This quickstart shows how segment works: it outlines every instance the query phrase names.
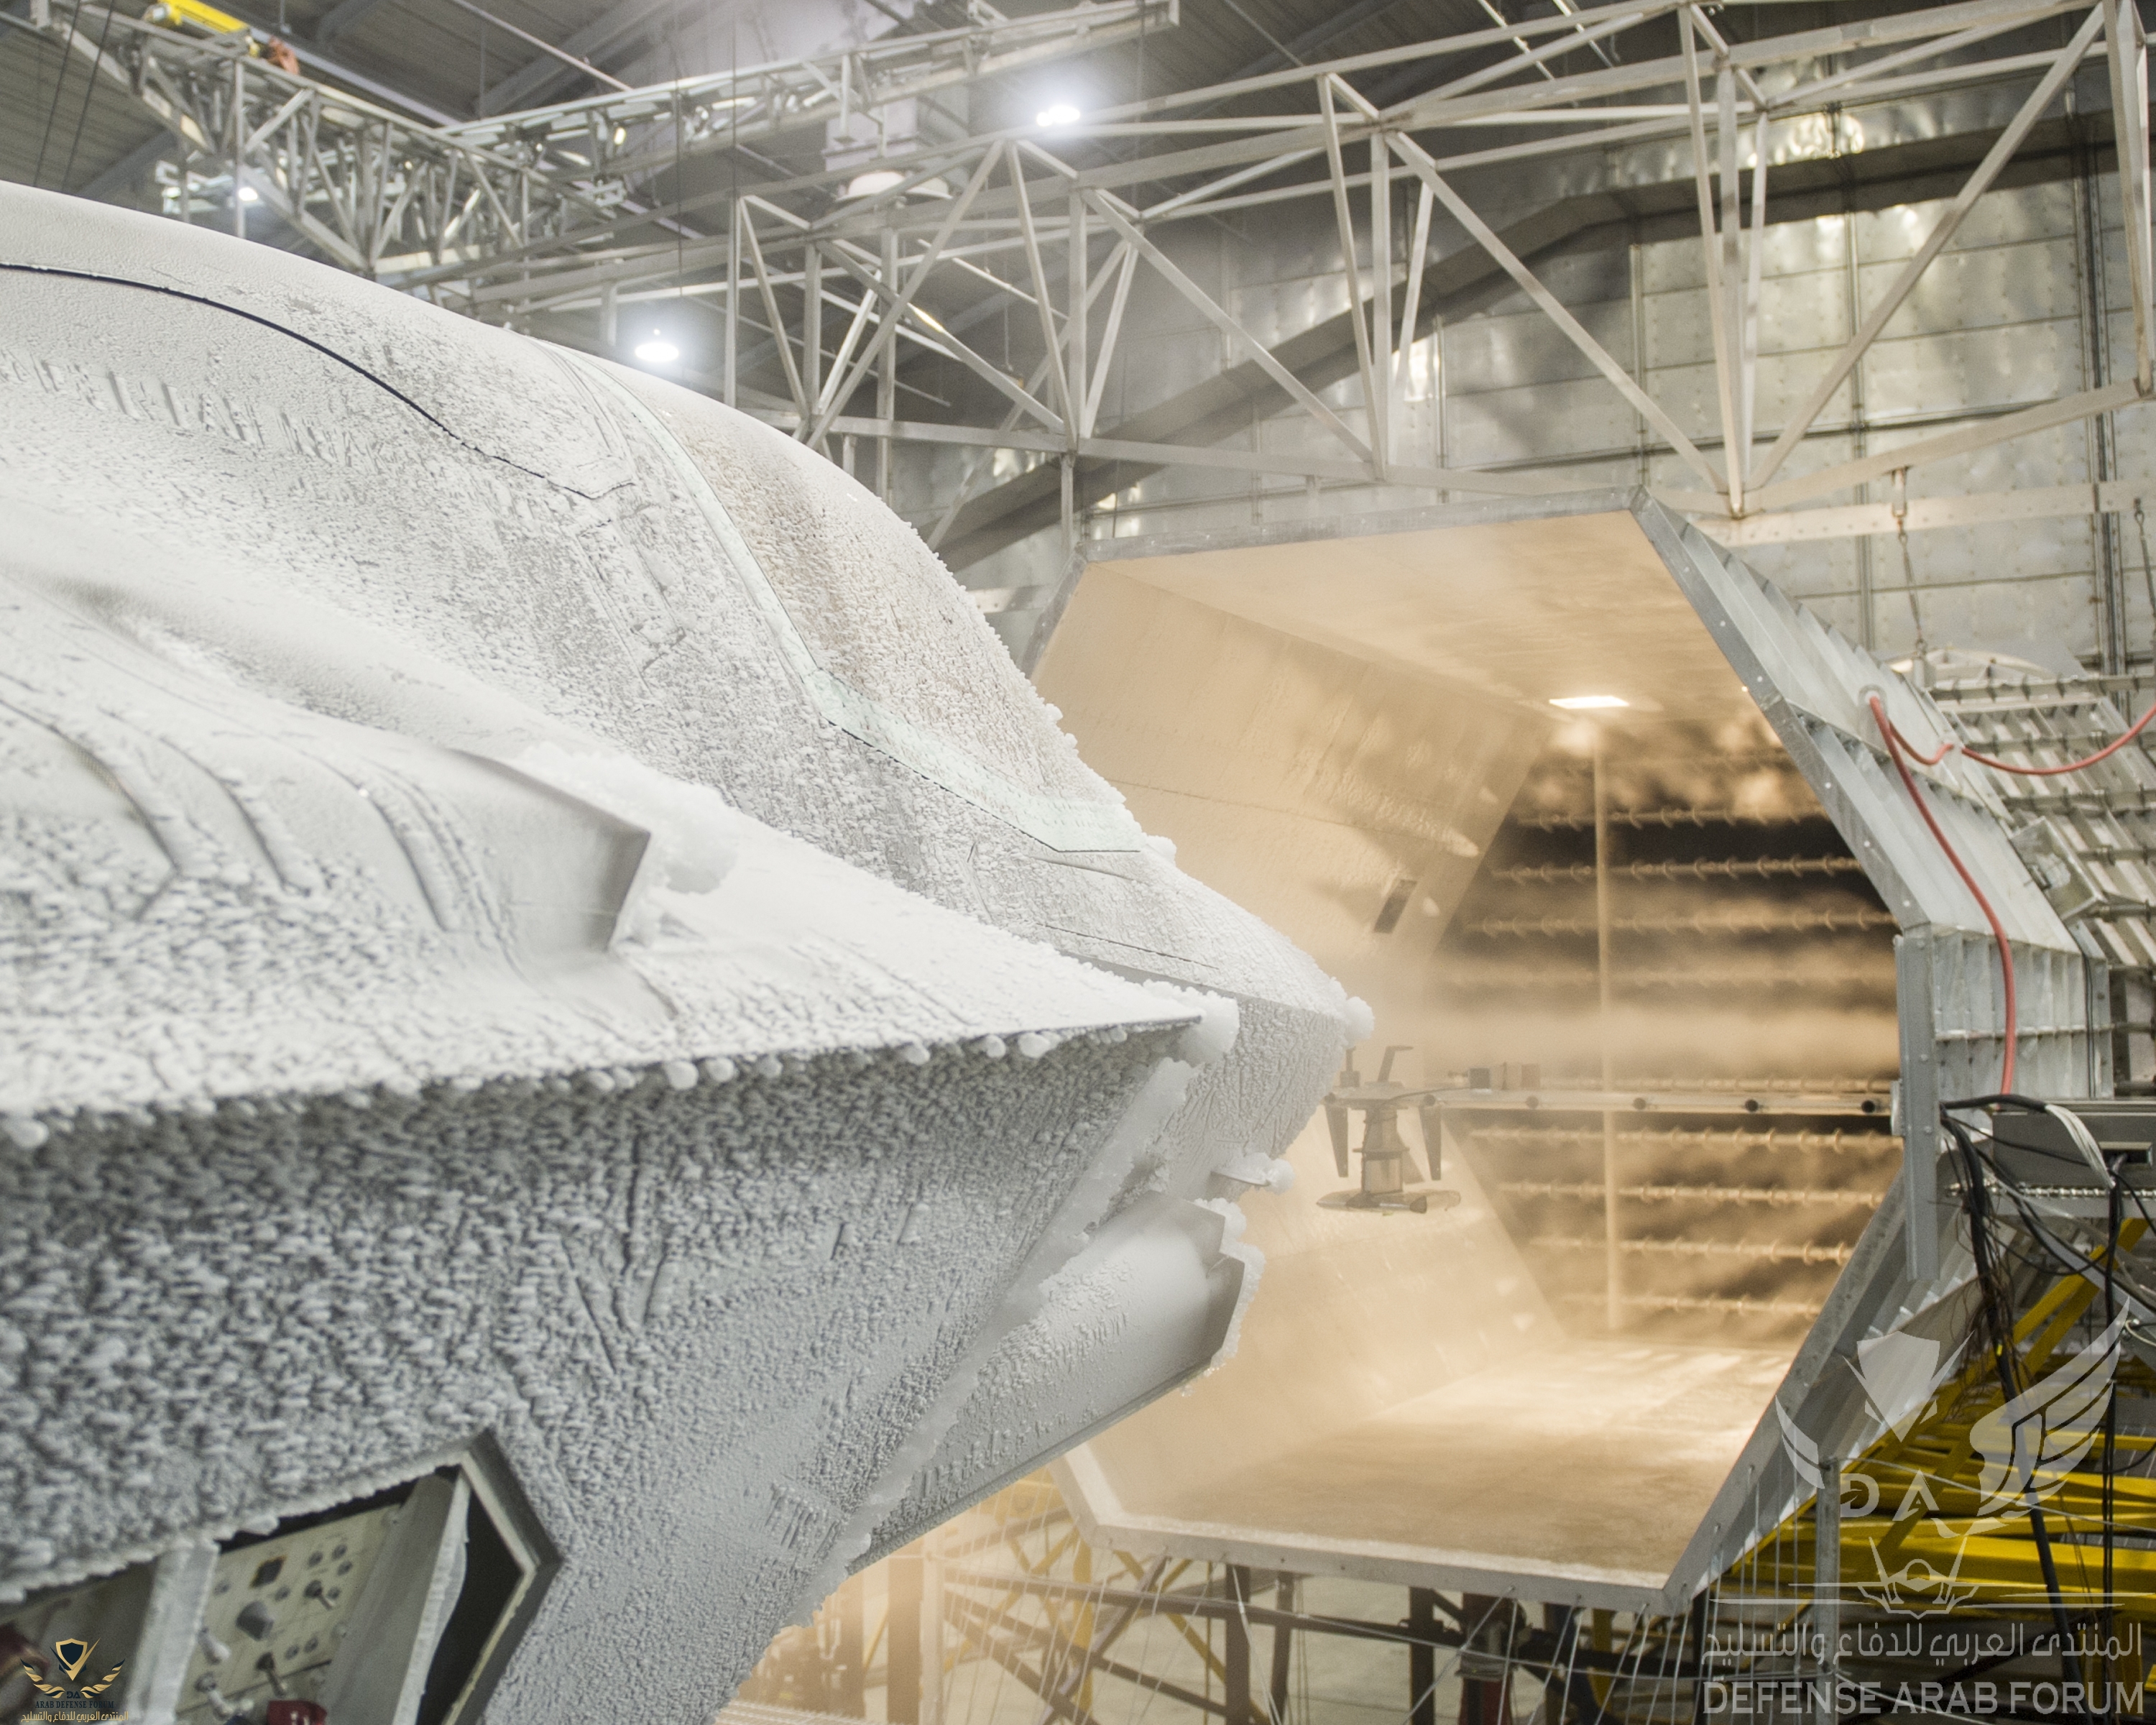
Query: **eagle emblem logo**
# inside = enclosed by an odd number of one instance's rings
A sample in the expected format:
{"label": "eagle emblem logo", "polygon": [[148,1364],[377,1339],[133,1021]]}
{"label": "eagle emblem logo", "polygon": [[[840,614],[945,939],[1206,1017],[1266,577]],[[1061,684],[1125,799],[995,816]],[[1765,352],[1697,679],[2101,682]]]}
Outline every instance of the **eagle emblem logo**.
{"label": "eagle emblem logo", "polygon": [[[1969,1433],[1969,1449],[1979,1467],[1976,1485],[1979,1502],[1971,1526],[2034,1508],[2057,1492],[2101,1435],[2103,1409],[2112,1392],[2128,1314],[2123,1313],[2051,1373],[1974,1421]],[[1863,1360],[1858,1374],[1874,1412],[1897,1438],[1905,1436],[1964,1355],[1962,1346],[1948,1351],[1928,1341]],[[1778,1399],[1772,1404],[1780,1426],[1784,1446],[1796,1476],[1815,1492],[1821,1489],[1826,1466],[1818,1443],[1796,1424]],[[1881,1571],[1881,1587],[1915,1584],[1953,1592],[1954,1577],[1888,1577]],[[1896,1519],[1915,1502],[1933,1504],[1920,1473]],[[1860,1485],[1870,1483],[1868,1475],[1852,1476]],[[1871,1484],[1871,1506],[1877,1503],[1877,1487]]]}
{"label": "eagle emblem logo", "polygon": [[1980,1461],[1979,1519],[2012,1508],[2037,1504],[2061,1488],[2067,1476],[2101,1435],[2102,1408],[2112,1390],[2128,1317],[2123,1312],[2107,1327],[2055,1371],[1974,1423],[1970,1434],[1970,1445]]}

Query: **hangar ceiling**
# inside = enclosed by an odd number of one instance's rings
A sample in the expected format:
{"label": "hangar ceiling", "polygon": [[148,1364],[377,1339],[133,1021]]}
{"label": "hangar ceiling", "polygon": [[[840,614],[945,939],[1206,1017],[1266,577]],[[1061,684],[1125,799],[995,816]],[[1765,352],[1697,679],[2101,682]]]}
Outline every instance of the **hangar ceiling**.
{"label": "hangar ceiling", "polygon": [[[1901,634],[1899,593],[1947,578],[1943,613],[2010,645],[2042,635],[2115,672],[2144,630],[2126,532],[2144,465],[2133,410],[2151,377],[2145,100],[2119,161],[2109,117],[2145,78],[2137,9],[2007,0],[1913,9],[1860,4],[1545,7],[1142,0],[1012,13],[954,0],[597,8],[497,0],[248,0],[238,13],[168,12],[167,30],[80,0],[10,0],[0,58],[0,174],[178,214],[323,257],[482,319],[656,367],[798,436],[892,500],[1018,642],[1076,538],[1633,481],[1696,517],[1735,516],[1737,538],[1862,640]],[[1899,530],[1949,536],[2000,518],[2058,524],[2017,532],[2035,565],[1977,574],[2020,584],[2012,623],[1965,578],[1902,556]]]}

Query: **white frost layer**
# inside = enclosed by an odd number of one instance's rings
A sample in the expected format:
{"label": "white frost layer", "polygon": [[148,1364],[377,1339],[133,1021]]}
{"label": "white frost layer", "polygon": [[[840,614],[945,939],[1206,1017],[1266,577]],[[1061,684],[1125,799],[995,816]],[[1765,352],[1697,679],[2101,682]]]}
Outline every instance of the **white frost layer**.
{"label": "white frost layer", "polygon": [[[25,1581],[382,1479],[483,1429],[497,1435],[567,1560],[495,1705],[519,1721],[593,1717],[625,1668],[647,1672],[646,1717],[705,1719],[819,1572],[887,1503],[875,1542],[923,1503],[906,1477],[938,1430],[937,1497],[983,1489],[1009,1445],[1058,1445],[1114,1385],[1006,1328],[1097,1210],[1182,1204],[1291,1136],[1330,1076],[1345,999],[1288,943],[1144,845],[1069,855],[1014,821],[1036,798],[1122,812],[918,536],[839,471],[773,431],[657,379],[611,374],[297,259],[132,213],[0,185],[0,1067],[19,1101],[90,1106],[0,1116],[13,1212],[0,1222],[0,1312],[37,1339],[0,1349],[1,1499],[35,1512],[0,1532]],[[1043,1286],[1042,1332],[1111,1347],[1088,1313],[1124,1282]],[[1214,1001],[1159,1000],[1113,978],[1166,978]],[[830,678],[900,723],[832,710]],[[782,639],[747,562],[757,564],[799,640]],[[682,450],[737,531],[699,507]],[[1233,1255],[1206,1264],[1207,1283],[1248,1281]],[[1214,1053],[1188,1083],[1161,1056]],[[98,1395],[69,1389],[94,1354]]]}
{"label": "white frost layer", "polygon": [[[466,457],[465,469],[495,465],[588,501],[602,517],[666,467],[670,520],[644,523],[674,547],[712,527],[757,608],[778,605],[779,644],[827,719],[1058,848],[1131,850],[1142,837],[1113,788],[1086,769],[973,605],[917,535],[831,463],[769,429],[630,367],[602,366],[274,250],[228,245],[223,235],[182,228],[143,245],[138,217],[60,198],[15,195],[0,220],[0,266],[18,262],[239,310],[257,322],[253,343],[284,376],[260,444],[271,449],[285,431],[303,451],[332,443],[339,465],[368,460],[367,426],[347,423],[310,382],[336,372],[331,392],[367,377]],[[160,416],[160,389],[192,333],[184,307],[137,296],[139,352],[121,352],[106,331],[91,367],[108,367],[113,403],[125,417],[148,422]],[[264,405],[244,364],[215,379],[216,413],[245,443]],[[37,331],[36,291],[17,277],[24,333]],[[172,407],[176,420],[197,411],[190,378]],[[453,476],[439,461],[428,478],[438,493]],[[669,403],[700,408],[693,422],[678,423]],[[389,498],[367,500],[382,516]]]}
{"label": "white frost layer", "polygon": [[420,1472],[482,1430],[491,1434],[565,1562],[491,1705],[490,1717],[556,1725],[614,1716],[623,1670],[643,1671],[634,1718],[673,1725],[703,1721],[752,1664],[891,1456],[927,1419],[978,1331],[1152,1077],[1170,1031],[1070,1040],[1035,1061],[974,1051],[920,1065],[835,1055],[684,1091],[649,1079],[625,1093],[553,1081],[364,1098],[75,1122],[38,1151],[0,1153],[0,1599],[152,1554],[162,1544],[323,1506]]}
{"label": "white frost layer", "polygon": [[[891,665],[870,661],[869,675],[847,677],[824,664],[793,614],[798,608],[824,644],[824,657],[843,660],[829,625],[848,614],[844,592],[833,592],[834,574],[852,575],[872,602],[901,574],[887,557],[873,556],[867,527],[889,547],[888,523],[880,504],[831,482],[837,473],[825,459],[787,439],[793,461],[783,493],[792,501],[808,503],[817,529],[811,540],[831,541],[834,523],[857,517],[853,557],[834,559],[812,587],[798,583],[805,545],[792,544],[776,567],[797,572],[793,609],[687,449],[634,392],[597,365],[578,362],[639,421],[720,541],[793,673],[827,721],[1054,850],[1101,852],[1134,850],[1142,837],[1134,820],[1081,769],[1025,749],[1025,734],[1016,727],[969,726],[971,747],[951,741],[951,707],[976,706],[979,692],[963,675],[939,690],[917,674],[893,675]],[[971,680],[1007,683],[1018,675],[1007,659],[976,655],[953,665]],[[1078,782],[1077,794],[1049,795],[1024,786],[1059,766]],[[922,545],[920,550],[943,605],[968,605]],[[911,644],[904,632],[885,629],[880,644],[885,659],[904,655]],[[1014,740],[1022,757],[1004,771],[980,759],[999,743],[1008,754]],[[871,618],[883,608],[872,603],[864,608]]]}
{"label": "white frost layer", "polygon": [[404,644],[285,600],[264,572],[135,545],[21,500],[0,552],[0,1117],[293,1091],[316,1091],[827,1050],[1024,1039],[1036,1054],[1074,1029],[1189,1021],[1191,1009],[931,903],[741,814],[711,789],[674,780]]}

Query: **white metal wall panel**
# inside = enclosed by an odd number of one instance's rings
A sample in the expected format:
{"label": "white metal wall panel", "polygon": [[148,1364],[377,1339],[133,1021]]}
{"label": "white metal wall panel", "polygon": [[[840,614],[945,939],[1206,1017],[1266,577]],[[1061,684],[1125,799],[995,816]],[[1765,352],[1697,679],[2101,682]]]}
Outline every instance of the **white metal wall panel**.
{"label": "white metal wall panel", "polygon": [[[1620,400],[1579,348],[1539,311],[1526,308],[1474,319],[1450,328],[1446,357],[1450,372],[1450,390],[1462,397],[1531,385],[1591,378],[1614,403]],[[1627,300],[1580,304],[1570,307],[1589,334],[1621,365],[1630,365],[1633,343],[1631,310]]]}
{"label": "white metal wall panel", "polygon": [[1552,454],[1599,453],[1624,447],[1633,440],[1636,421],[1631,410],[1599,378],[1583,378],[1461,396],[1450,403],[1449,426],[1451,461],[1460,466],[1523,461]]}

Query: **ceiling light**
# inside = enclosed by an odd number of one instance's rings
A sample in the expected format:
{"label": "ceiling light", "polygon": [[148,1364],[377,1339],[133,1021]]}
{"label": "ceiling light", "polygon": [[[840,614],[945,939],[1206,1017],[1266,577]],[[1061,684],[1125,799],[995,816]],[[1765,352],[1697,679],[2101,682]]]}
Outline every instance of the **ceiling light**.
{"label": "ceiling light", "polygon": [[625,143],[627,136],[626,129],[624,126],[617,125],[613,130],[612,141],[617,147]]}
{"label": "ceiling light", "polygon": [[1061,127],[1075,125],[1081,119],[1081,114],[1078,109],[1068,104],[1055,104],[1037,114],[1037,124],[1043,128]]}
{"label": "ceiling light", "polygon": [[875,196],[901,184],[905,177],[897,172],[887,170],[873,170],[857,176],[848,183],[839,195],[842,200]]}
{"label": "ceiling light", "polygon": [[254,187],[242,184],[238,190],[238,197],[240,202],[251,204],[258,202],[260,195]]}
{"label": "ceiling light", "polygon": [[1602,693],[1553,698],[1548,701],[1550,705],[1567,711],[1590,711],[1627,708],[1631,703],[1621,697]]}
{"label": "ceiling light", "polygon": [[634,355],[638,360],[649,364],[668,364],[680,358],[679,350],[675,345],[661,337],[654,336],[637,345]]}

